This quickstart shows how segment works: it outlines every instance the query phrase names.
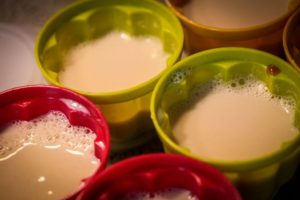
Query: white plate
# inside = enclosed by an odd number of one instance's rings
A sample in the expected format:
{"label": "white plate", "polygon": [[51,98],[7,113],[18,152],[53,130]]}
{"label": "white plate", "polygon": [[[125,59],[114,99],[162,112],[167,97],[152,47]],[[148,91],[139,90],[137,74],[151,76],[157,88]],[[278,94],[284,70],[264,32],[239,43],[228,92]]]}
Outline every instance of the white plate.
{"label": "white plate", "polygon": [[34,43],[30,37],[24,32],[20,29],[12,25],[0,23],[0,82],[0,91],[14,87],[23,85],[34,84],[45,83],[40,71],[35,63],[34,56]]}
{"label": "white plate", "polygon": [[14,87],[31,84],[47,84],[36,64],[34,57],[34,44],[38,33],[40,29],[44,24],[48,18],[60,9],[74,1],[75,0],[0,0],[0,76],[0,91]]}

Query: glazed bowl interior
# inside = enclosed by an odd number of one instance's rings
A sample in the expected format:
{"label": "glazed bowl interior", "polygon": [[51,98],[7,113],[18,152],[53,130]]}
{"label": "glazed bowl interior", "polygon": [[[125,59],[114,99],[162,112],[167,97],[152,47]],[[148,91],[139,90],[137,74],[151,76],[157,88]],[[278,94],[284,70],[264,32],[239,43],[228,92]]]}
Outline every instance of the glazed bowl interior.
{"label": "glazed bowl interior", "polygon": [[[134,37],[145,36],[153,36],[159,38],[163,46],[164,51],[170,54],[166,64],[167,67],[175,63],[181,54],[183,42],[183,32],[179,22],[175,16],[166,8],[158,2],[148,0],[144,1],[135,0],[131,1],[127,0],[119,0],[105,1],[79,1],[63,9],[49,20],[41,31],[36,43],[35,55],[37,63],[48,82],[58,86],[63,86],[58,79],[58,74],[62,68],[65,57],[72,48],[82,43],[100,38],[113,31],[124,32]],[[153,88],[160,74],[132,88],[113,92],[95,92],[78,91],[93,100],[95,99],[110,103],[121,102],[135,98],[150,92]],[[71,89],[77,90],[75,87]]]}
{"label": "glazed bowl interior", "polygon": [[[196,158],[212,164],[222,170],[227,171],[244,171],[257,169],[275,162],[283,158],[289,153],[295,150],[300,140],[299,135],[291,141],[284,143],[279,150],[258,158],[248,160],[234,161],[213,160],[208,158],[204,158],[200,155],[196,155],[186,147],[179,145],[173,135],[173,126],[172,122],[176,116],[173,111],[176,108],[189,101],[191,96],[194,96],[194,89],[208,82],[217,78],[227,82],[238,78],[240,85],[244,83],[250,75],[256,79],[263,82],[269,90],[271,94],[282,97],[293,98],[296,103],[294,122],[294,126],[299,130],[300,126],[299,122],[300,112],[300,91],[298,86],[300,83],[300,79],[299,75],[289,64],[275,56],[261,51],[244,48],[218,48],[220,49],[207,50],[194,55],[179,62],[162,77],[155,88],[151,101],[151,116],[157,131],[167,151],[175,152]],[[272,72],[274,65],[276,73]]]}
{"label": "glazed bowl interior", "polygon": [[[81,200],[90,199],[121,199],[128,195],[136,193],[148,193],[153,194],[170,190],[174,188],[187,190],[200,199],[218,199],[239,200],[240,198],[239,194],[229,181],[218,171],[211,166],[193,159],[184,156],[160,153],[137,156],[124,160],[113,165],[93,179],[79,196]],[[118,180],[118,184],[114,183]]]}

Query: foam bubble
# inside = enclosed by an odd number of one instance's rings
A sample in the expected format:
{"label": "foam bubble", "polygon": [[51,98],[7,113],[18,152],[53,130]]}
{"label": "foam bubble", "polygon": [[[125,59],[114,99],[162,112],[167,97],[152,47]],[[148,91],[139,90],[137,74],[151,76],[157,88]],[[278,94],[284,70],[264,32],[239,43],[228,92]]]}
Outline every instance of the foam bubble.
{"label": "foam bubble", "polygon": [[272,102],[277,103],[281,106],[288,112],[294,112],[296,104],[295,99],[289,96],[281,96],[273,95],[265,84],[264,82],[258,80],[253,76],[248,76],[246,77],[236,77],[230,81],[226,82],[221,79],[217,78],[210,81],[206,83],[196,87],[192,90],[190,98],[185,102],[184,106],[190,106],[208,93],[217,93],[221,91],[225,91],[231,93],[239,94],[252,95],[259,97],[262,97]]}
{"label": "foam bubble", "polygon": [[191,68],[187,68],[185,69],[179,70],[173,73],[170,79],[169,80],[170,84],[176,84],[182,82],[184,80],[185,80],[186,77],[191,74],[192,69]]}
{"label": "foam bubble", "polygon": [[52,111],[47,114],[34,119],[30,121],[14,121],[9,124],[0,134],[0,157],[5,157],[9,155],[27,144],[37,144],[47,146],[59,145],[67,149],[71,149],[72,150],[94,155],[94,141],[96,137],[96,134],[92,132],[93,131],[86,127],[76,126],[72,126],[69,122],[65,115],[61,112],[57,111]]}
{"label": "foam bubble", "polygon": [[197,200],[199,199],[190,192],[190,191],[183,189],[174,188],[170,188],[161,191],[148,193],[144,192],[142,192],[130,193],[125,196],[124,200],[167,200],[171,199],[176,200]]}

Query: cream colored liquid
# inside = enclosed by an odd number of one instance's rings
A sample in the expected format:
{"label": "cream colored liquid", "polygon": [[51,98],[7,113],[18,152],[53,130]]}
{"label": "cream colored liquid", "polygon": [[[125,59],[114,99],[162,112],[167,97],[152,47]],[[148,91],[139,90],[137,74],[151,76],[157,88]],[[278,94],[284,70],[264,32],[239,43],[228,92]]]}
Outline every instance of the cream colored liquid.
{"label": "cream colored liquid", "polygon": [[97,167],[97,164],[91,162],[92,158],[79,152],[69,152],[65,149],[60,147],[45,147],[38,145],[29,145],[19,150],[17,153],[9,158],[0,161],[0,172],[1,176],[0,187],[0,199],[26,199],[30,200],[35,199],[61,199],[75,192],[80,185],[80,181],[84,178],[93,174]]}
{"label": "cream colored liquid", "polygon": [[1,131],[0,136],[0,199],[7,199],[11,200],[18,199],[26,200],[39,199],[55,200],[64,198],[76,191],[80,187],[82,179],[89,177],[94,173],[99,164],[99,160],[94,157],[93,150],[93,141],[95,137],[93,133],[87,133],[88,129],[82,127],[70,126],[66,118],[62,113],[53,112],[29,122],[21,121],[16,122]]}
{"label": "cream colored liquid", "polygon": [[111,92],[131,88],[147,81],[160,73],[165,67],[168,54],[163,51],[162,45],[159,39],[152,37],[130,37],[124,33],[112,32],[100,39],[80,45],[72,50],[66,59],[64,69],[59,74],[59,81],[64,85],[81,91],[96,92]]}
{"label": "cream colored liquid", "polygon": [[190,0],[183,8],[183,12],[186,16],[194,21],[204,25],[222,28],[243,28],[258,25],[269,22],[285,14],[288,10],[290,1],[288,0],[225,0]]}
{"label": "cream colored liquid", "polygon": [[127,196],[124,200],[198,200],[198,198],[192,195],[190,191],[182,189],[169,189],[171,190],[161,192],[153,193],[155,194],[141,193],[133,193]]}
{"label": "cream colored liquid", "polygon": [[191,105],[188,110],[184,111],[175,123],[173,129],[174,136],[179,144],[186,147],[192,152],[206,158],[229,161],[240,160],[246,160],[263,156],[279,149],[283,143],[291,140],[298,135],[298,130],[293,126],[294,114],[294,109],[289,102],[281,99],[273,98],[262,83],[254,82],[245,87],[237,88],[230,88],[220,84],[215,87],[205,95],[197,100],[195,104]]}

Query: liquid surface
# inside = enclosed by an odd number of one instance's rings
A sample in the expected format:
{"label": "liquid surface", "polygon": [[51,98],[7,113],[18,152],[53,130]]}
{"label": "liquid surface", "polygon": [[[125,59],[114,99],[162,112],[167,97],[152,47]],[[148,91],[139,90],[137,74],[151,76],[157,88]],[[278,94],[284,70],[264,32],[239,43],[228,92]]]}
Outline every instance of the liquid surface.
{"label": "liquid surface", "polygon": [[279,149],[283,143],[291,140],[298,135],[298,130],[293,126],[294,114],[294,108],[293,101],[289,99],[277,98],[273,97],[268,91],[264,84],[257,81],[248,81],[242,86],[233,87],[223,85],[226,83],[220,83],[214,84],[210,83],[197,90],[198,97],[193,102],[187,106],[187,110],[183,111],[176,121],[174,119],[173,133],[176,140],[181,146],[185,146],[194,153],[206,158],[218,160],[234,161],[235,160],[246,160],[263,156]]}
{"label": "liquid surface", "polygon": [[99,165],[99,160],[94,157],[93,150],[93,142],[95,135],[91,133],[89,129],[83,127],[71,126],[65,116],[59,112],[52,112],[28,122],[24,121],[17,121],[2,129],[0,133],[0,199],[11,199],[9,200],[20,199],[28,200],[37,199],[61,199],[75,192],[81,184],[81,180],[93,174]]}
{"label": "liquid surface", "polygon": [[132,193],[125,197],[123,200],[198,200],[198,198],[192,195],[190,191],[182,189],[178,189],[172,188],[174,189],[171,189],[164,191],[151,194],[147,193]]}
{"label": "liquid surface", "polygon": [[130,88],[142,83],[143,83],[157,75],[165,68],[168,55],[163,50],[162,44],[159,39],[152,37],[130,37],[124,33],[112,32],[102,38],[89,42],[85,43],[74,48],[66,59],[64,68],[59,74],[59,81],[64,85],[68,87],[82,91],[93,92],[111,92]]}
{"label": "liquid surface", "polygon": [[290,1],[288,0],[250,0],[252,1],[242,0],[191,0],[182,8],[183,12],[186,16],[194,21],[204,25],[222,28],[243,28],[258,25],[269,22],[285,14],[288,10]]}

